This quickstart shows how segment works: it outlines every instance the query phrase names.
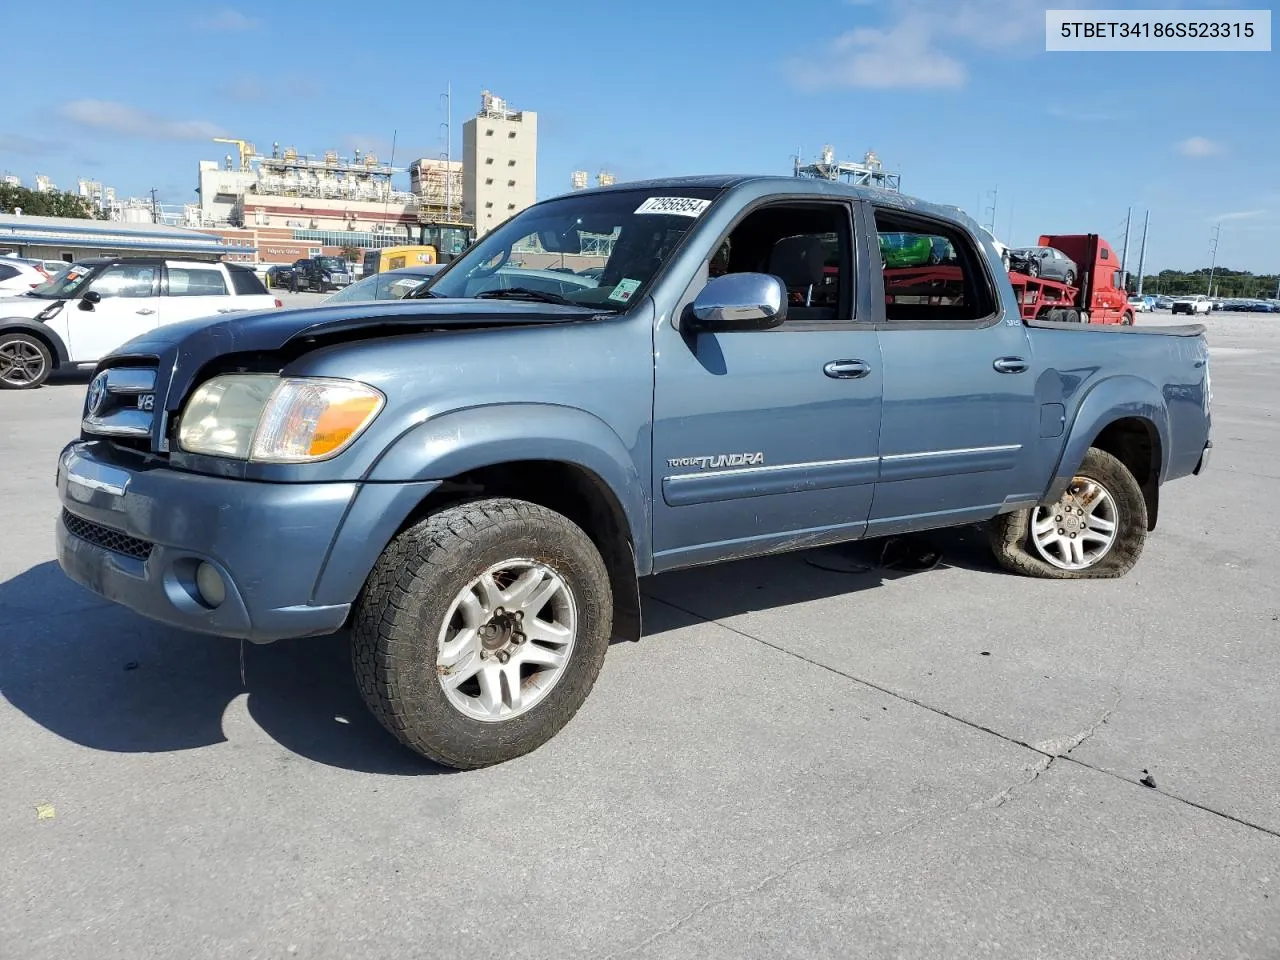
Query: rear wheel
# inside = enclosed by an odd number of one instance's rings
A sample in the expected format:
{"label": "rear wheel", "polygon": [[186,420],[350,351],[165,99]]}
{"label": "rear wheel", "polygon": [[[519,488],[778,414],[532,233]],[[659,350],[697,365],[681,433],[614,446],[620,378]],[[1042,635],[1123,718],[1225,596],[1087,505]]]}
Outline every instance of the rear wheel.
{"label": "rear wheel", "polygon": [[358,601],[352,636],[353,665],[364,701],[380,722],[405,745],[433,761],[459,769],[471,769],[511,760],[541,746],[567,724],[585,700],[600,671],[612,631],[612,596],[605,564],[585,532],[558,513],[525,501],[490,497],[441,510],[405,531],[386,548]]}
{"label": "rear wheel", "polygon": [[1074,286],[1076,277],[1075,273],[1069,269],[1065,275],[1064,282],[1066,286]]}
{"label": "rear wheel", "polygon": [[1113,578],[1124,576],[1136,563],[1145,545],[1148,515],[1142,491],[1133,475],[1116,457],[1097,448],[1090,448],[1066,491],[1056,503],[999,515],[989,525],[990,543],[997,561],[1006,569],[1029,576],[1056,579]]}
{"label": "rear wheel", "polygon": [[53,356],[46,344],[34,335],[18,331],[0,333],[0,389],[34,389],[40,387],[48,378],[53,368]]}

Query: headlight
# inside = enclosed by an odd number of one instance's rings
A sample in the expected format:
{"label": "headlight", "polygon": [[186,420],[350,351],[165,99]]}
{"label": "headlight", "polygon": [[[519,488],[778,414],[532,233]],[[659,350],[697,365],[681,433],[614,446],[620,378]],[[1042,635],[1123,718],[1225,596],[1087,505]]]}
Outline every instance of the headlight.
{"label": "headlight", "polygon": [[181,415],[178,440],[183,451],[261,462],[288,463],[314,462],[336,456],[362,433],[382,409],[386,399],[379,390],[357,381],[314,378],[282,378],[268,374],[234,374],[214,377],[196,389]]}

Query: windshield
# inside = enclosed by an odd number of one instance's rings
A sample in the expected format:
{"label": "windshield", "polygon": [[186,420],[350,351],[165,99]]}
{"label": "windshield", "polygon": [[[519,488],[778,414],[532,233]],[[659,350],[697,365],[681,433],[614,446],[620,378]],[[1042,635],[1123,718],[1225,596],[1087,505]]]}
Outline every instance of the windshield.
{"label": "windshield", "polygon": [[485,236],[430,284],[427,295],[463,298],[480,296],[515,299],[538,299],[617,312],[643,293],[684,237],[720,192],[714,188],[680,187],[667,189],[623,190],[565,196],[530,207]]}
{"label": "windshield", "polygon": [[334,273],[344,273],[348,272],[347,262],[339,257],[320,257],[316,259],[321,268]]}
{"label": "windshield", "polygon": [[49,281],[30,290],[29,295],[49,299],[69,299],[85,286],[96,268],[94,264],[72,263],[67,266],[65,270],[61,271]]}

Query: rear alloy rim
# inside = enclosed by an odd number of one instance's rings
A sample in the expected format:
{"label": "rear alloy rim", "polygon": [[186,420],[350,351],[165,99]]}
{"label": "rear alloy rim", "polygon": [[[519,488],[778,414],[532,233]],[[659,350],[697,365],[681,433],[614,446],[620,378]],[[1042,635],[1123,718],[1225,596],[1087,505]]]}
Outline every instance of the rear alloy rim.
{"label": "rear alloy rim", "polygon": [[1114,546],[1118,529],[1118,512],[1115,499],[1108,490],[1095,480],[1085,477],[1075,477],[1057,505],[1037,507],[1032,520],[1032,541],[1037,552],[1046,562],[1062,570],[1084,570],[1099,562]]}
{"label": "rear alloy rim", "polygon": [[23,340],[0,341],[0,382],[21,386],[39,382],[45,371],[45,362],[43,354],[35,345]]}
{"label": "rear alloy rim", "polygon": [[438,638],[437,677],[451,705],[468,718],[489,722],[510,720],[531,710],[560,681],[573,652],[578,621],[576,603],[567,582],[547,564],[527,559],[513,559],[491,566],[460,591],[451,604]]}

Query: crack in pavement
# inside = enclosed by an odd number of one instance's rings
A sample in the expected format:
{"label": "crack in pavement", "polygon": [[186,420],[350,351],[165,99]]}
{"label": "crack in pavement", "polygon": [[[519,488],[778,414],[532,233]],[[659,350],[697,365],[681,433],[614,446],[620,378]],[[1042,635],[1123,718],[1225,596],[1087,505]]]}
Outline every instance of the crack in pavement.
{"label": "crack in pavement", "polygon": [[803,865],[862,847],[871,847],[885,842],[917,828],[958,812],[949,809],[944,816],[931,815],[920,817],[887,832],[870,837],[862,837],[799,856],[785,863],[753,884],[720,897],[705,901],[676,920],[633,945],[606,955],[599,960],[619,960],[677,932],[691,921],[717,907],[749,897]]}
{"label": "crack in pavement", "polygon": [[[1143,646],[1139,644],[1131,653],[1121,671],[1112,705],[1073,743],[1074,737],[1063,741],[1048,741],[1049,745],[1062,742],[1071,744],[1067,752],[1056,755],[1045,750],[1042,745],[1033,744],[879,684],[791,650],[771,641],[755,636],[722,621],[705,616],[671,601],[645,593],[645,598],[665,605],[703,622],[714,624],[737,635],[775,650],[785,655],[981,732],[1040,754],[1042,759],[1026,769],[1033,774],[1026,780],[1009,789],[1037,780],[1054,759],[1061,759],[1132,785],[1141,786],[1137,779],[1089,763],[1068,754],[1094,734],[1117,708],[1122,697],[1124,680]],[[1280,831],[1238,817],[1163,789],[1143,787],[1147,791],[1279,839]]]}

